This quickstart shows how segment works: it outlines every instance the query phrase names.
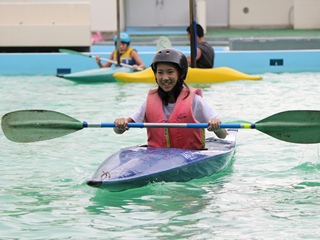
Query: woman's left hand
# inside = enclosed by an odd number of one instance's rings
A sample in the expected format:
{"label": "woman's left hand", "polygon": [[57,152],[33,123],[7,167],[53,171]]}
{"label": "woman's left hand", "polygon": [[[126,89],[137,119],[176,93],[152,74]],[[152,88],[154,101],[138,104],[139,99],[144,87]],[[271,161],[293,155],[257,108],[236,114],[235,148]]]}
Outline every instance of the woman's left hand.
{"label": "woman's left hand", "polygon": [[209,130],[207,131],[216,131],[220,129],[220,127],[221,121],[218,119],[216,118],[211,119],[208,123],[209,125],[207,129]]}

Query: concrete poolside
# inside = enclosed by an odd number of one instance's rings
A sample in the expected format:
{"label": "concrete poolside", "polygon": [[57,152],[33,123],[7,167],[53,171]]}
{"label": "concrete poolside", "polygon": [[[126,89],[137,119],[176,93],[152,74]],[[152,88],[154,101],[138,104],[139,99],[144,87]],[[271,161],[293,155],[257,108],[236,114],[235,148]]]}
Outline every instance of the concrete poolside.
{"label": "concrete poolside", "polygon": [[[271,41],[275,46],[273,50],[282,50],[295,49],[320,49],[320,30],[306,30],[284,29],[210,29],[210,27],[205,35],[205,39],[214,46],[228,46],[238,39],[242,40],[255,39],[262,41]],[[132,45],[138,46],[142,45],[149,46],[153,46],[159,37],[163,35],[168,37],[171,41],[173,46],[179,46],[190,45],[185,29],[186,28],[160,28],[131,28],[127,29],[128,34],[130,34]],[[113,45],[112,39],[108,39],[104,42],[98,44],[109,44]],[[272,50],[269,45],[267,49],[259,49],[262,50]],[[277,45],[281,40],[284,44]],[[300,43],[306,42],[308,43],[303,45]],[[286,43],[291,41],[291,45]],[[264,47],[260,44],[261,48]]]}

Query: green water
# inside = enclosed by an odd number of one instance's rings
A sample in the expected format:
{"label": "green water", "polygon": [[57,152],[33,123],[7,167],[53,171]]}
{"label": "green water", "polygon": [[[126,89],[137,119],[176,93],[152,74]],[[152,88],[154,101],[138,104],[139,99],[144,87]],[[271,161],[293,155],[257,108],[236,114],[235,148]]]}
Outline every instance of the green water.
{"label": "green water", "polygon": [[[10,142],[0,133],[1,154],[0,225],[0,239],[7,239],[320,239],[320,144],[305,145],[283,142],[255,130],[239,130],[236,152],[231,165],[221,174],[185,183],[159,183],[140,188],[117,193],[113,193],[88,187],[84,182],[95,170],[104,159],[122,147],[146,142],[145,129],[132,129],[123,135],[115,135],[111,129],[85,129],[54,140],[25,144]],[[155,85],[141,84],[112,84],[78,85],[60,78],[39,76],[29,77],[2,77],[0,79],[0,115],[16,110],[27,109],[45,109],[59,111],[82,121],[95,122],[112,122],[116,117],[127,116],[133,112],[145,98],[148,90]],[[263,74],[263,81],[239,81],[202,86],[205,99],[220,113],[220,118],[225,122],[249,121],[254,122],[281,111],[302,109],[309,110],[320,110],[320,73],[301,73],[293,74]]]}

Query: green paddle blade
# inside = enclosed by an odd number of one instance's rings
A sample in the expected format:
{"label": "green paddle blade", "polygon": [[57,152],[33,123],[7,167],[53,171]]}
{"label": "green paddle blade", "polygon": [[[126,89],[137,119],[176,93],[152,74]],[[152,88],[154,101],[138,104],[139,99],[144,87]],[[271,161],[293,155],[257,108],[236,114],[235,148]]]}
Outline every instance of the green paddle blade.
{"label": "green paddle blade", "polygon": [[273,137],[285,141],[295,143],[303,143],[307,144],[312,143],[320,143],[320,111],[310,110],[296,110],[294,111],[287,111],[278,113],[261,120],[256,123],[256,129]]}
{"label": "green paddle blade", "polygon": [[59,49],[59,52],[64,53],[73,54],[82,56],[91,58],[93,56],[85,54],[75,51],[67,49]]}
{"label": "green paddle blade", "polygon": [[2,117],[1,126],[4,133],[7,138],[12,141],[19,142],[33,142],[47,140],[63,136],[77,131],[83,129],[82,122],[81,122],[71,117],[61,113],[48,110],[21,110],[19,111],[11,112],[6,114]]}
{"label": "green paddle blade", "polygon": [[166,48],[172,48],[172,45],[170,39],[164,36],[160,36],[156,47],[156,50],[159,51]]}

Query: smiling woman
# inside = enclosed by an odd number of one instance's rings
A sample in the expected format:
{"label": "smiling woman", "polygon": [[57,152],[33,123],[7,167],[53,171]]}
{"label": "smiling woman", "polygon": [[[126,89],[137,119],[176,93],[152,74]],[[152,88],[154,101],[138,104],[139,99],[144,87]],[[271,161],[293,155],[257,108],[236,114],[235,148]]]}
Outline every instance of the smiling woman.
{"label": "smiling woman", "polygon": [[[151,67],[156,77],[158,88],[149,91],[147,99],[134,114],[127,118],[120,118],[115,120],[116,128],[114,129],[116,133],[120,134],[129,129],[128,123],[133,122],[139,122],[180,123],[189,123],[204,122],[208,123],[208,131],[214,131],[219,138],[225,138],[227,134],[225,129],[220,128],[221,121],[217,118],[217,113],[207,105],[207,104],[202,98],[202,93],[201,89],[189,88],[185,81],[188,70],[188,64],[186,56],[178,50],[171,48],[167,48],[157,52],[152,61]],[[148,147],[167,148],[200,149],[205,148],[205,131],[197,129],[186,130],[180,129],[153,129],[147,129],[148,137]],[[183,118],[179,117],[183,113]]]}
{"label": "smiling woman", "polygon": [[[174,87],[176,85],[179,78],[179,68],[177,68],[174,64],[158,63],[157,66],[155,73],[155,79],[158,85],[166,92],[170,92]],[[171,102],[169,98],[169,102],[171,103],[174,103],[174,99],[172,95]]]}

